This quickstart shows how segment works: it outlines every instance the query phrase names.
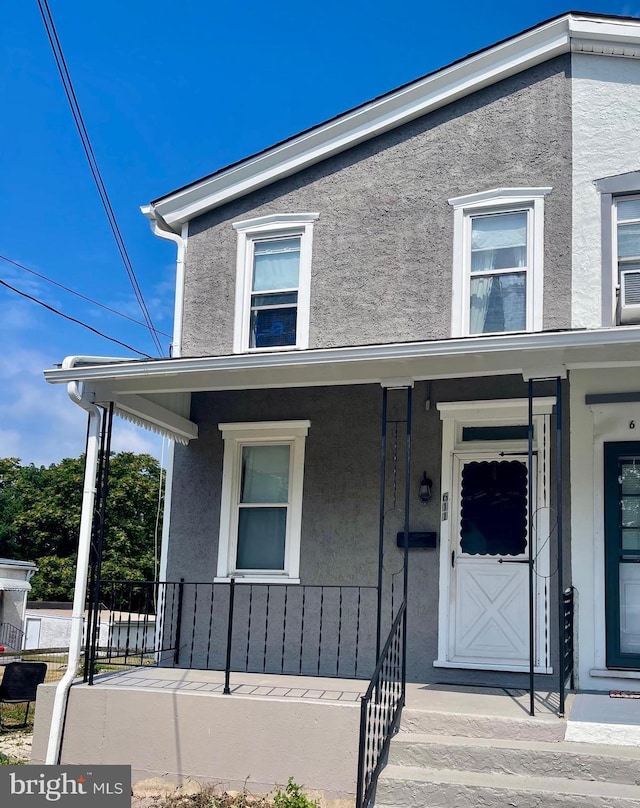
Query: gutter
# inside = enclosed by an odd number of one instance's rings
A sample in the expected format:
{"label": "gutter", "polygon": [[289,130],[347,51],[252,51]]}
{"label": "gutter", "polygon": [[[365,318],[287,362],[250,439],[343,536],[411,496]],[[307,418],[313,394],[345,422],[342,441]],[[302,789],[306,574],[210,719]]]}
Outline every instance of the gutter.
{"label": "gutter", "polygon": [[[78,381],[70,381],[67,385],[67,392],[72,401],[86,411],[89,419],[87,436],[85,469],[74,596],[71,620],[71,633],[67,669],[57,686],[55,694],[45,761],[46,765],[59,764],[62,745],[64,721],[68,702],[69,691],[77,672],[82,648],[84,616],[93,519],[102,414],[99,408],[84,395],[84,391]],[[111,357],[107,358],[78,356],[66,357],[62,365],[63,370],[72,370],[76,364],[87,363],[111,363],[122,360]]]}
{"label": "gutter", "polygon": [[170,227],[152,205],[141,206],[141,211],[149,220],[151,229],[155,236],[172,241],[177,244],[176,274],[173,339],[171,347],[171,357],[176,358],[181,357],[182,339],[182,331],[184,304],[184,269],[188,231],[188,221],[182,224],[180,234]]}

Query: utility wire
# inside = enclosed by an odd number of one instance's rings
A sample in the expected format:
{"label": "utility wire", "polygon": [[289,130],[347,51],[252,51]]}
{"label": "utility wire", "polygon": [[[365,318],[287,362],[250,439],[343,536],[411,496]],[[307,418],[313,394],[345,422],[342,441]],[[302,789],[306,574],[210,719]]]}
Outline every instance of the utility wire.
{"label": "utility wire", "polygon": [[[0,259],[37,277],[48,282],[81,299],[142,327],[147,328],[146,323],[131,317],[115,309],[111,308],[76,291],[24,265],[4,255],[0,254]],[[157,330],[157,334],[171,338],[170,334]]]}
{"label": "utility wire", "polygon": [[0,284],[10,290],[40,305],[51,312],[79,325],[91,331],[99,336],[117,344],[147,359],[152,359],[149,355],[115,338],[111,337],[96,329],[84,322],[62,312],[33,296],[16,288],[5,281],[0,280]]}
{"label": "utility wire", "polygon": [[83,148],[118,250],[146,324],[158,352],[162,356],[163,350],[140,287],[106,189],[84,121],[50,9],[47,0],[38,0],[38,5],[62,83]]}

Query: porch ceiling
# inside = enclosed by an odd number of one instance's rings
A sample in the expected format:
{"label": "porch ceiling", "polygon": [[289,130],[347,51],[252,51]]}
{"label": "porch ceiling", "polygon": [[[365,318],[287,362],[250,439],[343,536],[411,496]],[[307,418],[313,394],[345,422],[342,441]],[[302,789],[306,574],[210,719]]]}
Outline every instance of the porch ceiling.
{"label": "porch ceiling", "polygon": [[117,414],[184,443],[197,437],[197,426],[188,420],[191,392],[381,383],[391,387],[422,380],[521,374],[527,379],[564,375],[568,369],[626,366],[640,367],[640,326],[607,329],[473,337],[438,341],[209,357],[121,361],[45,370],[45,378],[50,384],[80,382],[95,403],[114,402]]}

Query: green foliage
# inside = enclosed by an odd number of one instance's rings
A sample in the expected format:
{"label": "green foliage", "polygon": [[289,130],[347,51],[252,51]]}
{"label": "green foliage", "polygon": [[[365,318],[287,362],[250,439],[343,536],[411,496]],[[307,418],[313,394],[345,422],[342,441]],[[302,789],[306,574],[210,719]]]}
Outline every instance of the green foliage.
{"label": "green foliage", "polygon": [[[67,458],[48,467],[22,466],[17,458],[0,458],[0,556],[36,562],[40,570],[32,580],[32,598],[46,600],[71,600],[73,596],[76,557],[84,475],[84,456],[76,459]],[[153,580],[154,539],[158,501],[158,492],[162,471],[157,461],[149,455],[121,452],[110,456],[109,489],[106,509],[102,578]]]}
{"label": "green foliage", "polygon": [[284,791],[279,789],[275,794],[273,798],[274,805],[278,808],[317,808],[318,803],[309,799],[302,790],[302,787],[295,783],[292,777],[290,777]]}

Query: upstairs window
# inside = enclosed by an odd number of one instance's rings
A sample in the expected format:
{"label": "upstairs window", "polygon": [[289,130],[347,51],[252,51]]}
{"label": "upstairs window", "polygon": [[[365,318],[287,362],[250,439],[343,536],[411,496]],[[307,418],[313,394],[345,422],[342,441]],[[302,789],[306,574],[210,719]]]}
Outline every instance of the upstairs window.
{"label": "upstairs window", "polygon": [[616,245],[617,249],[616,260],[618,272],[618,284],[620,277],[620,272],[624,270],[640,270],[640,195],[631,197],[619,198],[614,199],[615,206],[617,233]]}
{"label": "upstairs window", "polygon": [[544,196],[550,192],[550,188],[517,188],[495,190],[448,200],[454,208],[454,261],[452,319],[452,336],[462,336],[542,330],[543,232]]}
{"label": "upstairs window", "polygon": [[281,214],[236,223],[232,226],[238,231],[237,277],[234,340],[234,352],[265,351],[308,348],[312,233],[313,223],[318,217],[317,213]]}

